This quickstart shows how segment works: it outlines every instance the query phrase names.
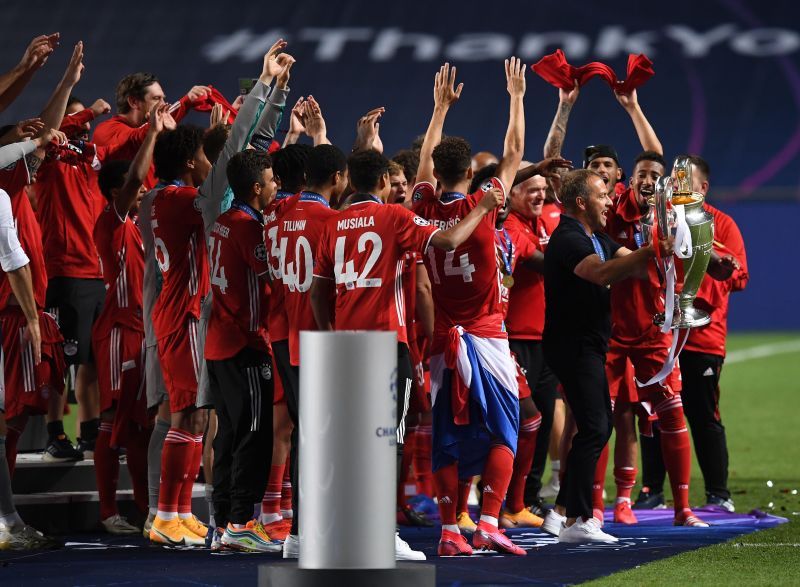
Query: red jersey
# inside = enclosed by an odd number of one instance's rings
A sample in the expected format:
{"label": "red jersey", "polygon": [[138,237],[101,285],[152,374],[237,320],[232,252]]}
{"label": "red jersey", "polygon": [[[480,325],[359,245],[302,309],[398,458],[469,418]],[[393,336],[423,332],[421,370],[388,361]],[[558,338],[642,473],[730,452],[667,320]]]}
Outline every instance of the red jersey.
{"label": "red jersey", "polygon": [[[663,333],[653,322],[654,315],[664,311],[663,291],[655,263],[648,263],[648,280],[632,277],[616,283],[611,288],[612,335],[610,341],[611,346],[659,348],[669,346],[671,339],[670,333]],[[615,205],[608,213],[605,231],[612,240],[633,251],[644,245],[646,241],[641,222],[642,213],[631,188],[620,196]]]}
{"label": "red jersey", "polygon": [[726,351],[727,320],[729,296],[731,292],[740,291],[746,287],[749,277],[745,248],[741,233],[733,218],[708,204],[704,204],[705,209],[713,215],[715,222],[714,249],[720,256],[731,255],[740,263],[741,268],[734,271],[731,277],[724,281],[717,281],[706,274],[693,305],[710,313],[711,323],[703,327],[691,329],[685,350],[725,357]]}
{"label": "red jersey", "polygon": [[94,327],[98,332],[109,333],[116,324],[142,333],[144,329],[142,318],[143,296],[144,250],[140,230],[129,216],[120,217],[113,204],[109,204],[101,213],[94,228],[93,238],[102,262],[102,273],[106,288],[106,294],[102,311]]}
{"label": "red jersey", "polygon": [[289,338],[290,360],[292,365],[299,365],[299,332],[303,330],[317,330],[317,325],[312,310],[309,293],[313,278],[315,261],[321,234],[327,218],[338,215],[322,196],[309,192],[303,192],[286,207],[279,221],[279,228],[277,234],[279,252],[282,259],[281,270],[285,308],[289,324]]}
{"label": "red jersey", "polygon": [[191,315],[199,320],[201,303],[209,291],[209,281],[203,219],[197,202],[198,188],[171,185],[159,190],[153,199],[151,211],[152,216],[151,223],[154,239],[155,255],[163,280],[162,287],[152,311],[152,319],[156,337],[161,339],[184,327],[186,316]]}
{"label": "red jersey", "polygon": [[[145,123],[137,127],[132,126],[123,116],[117,115],[97,125],[92,140],[96,145],[112,148],[114,153],[110,160],[133,160],[149,129],[149,123]],[[177,123],[184,117],[190,106],[189,99],[185,96],[180,100],[178,109],[171,114]],[[154,166],[152,163],[144,184],[149,189],[153,188],[157,183]]]}
{"label": "red jersey", "polygon": [[[42,233],[26,191],[26,187],[29,183],[29,175],[25,157],[4,169],[0,170],[0,184],[8,193],[11,201],[12,211],[16,224],[19,242],[29,259],[34,295],[37,307],[40,311],[44,309],[48,282],[42,245]],[[4,272],[0,272],[0,309],[5,309],[13,292]]]}
{"label": "red jersey", "polygon": [[[504,261],[503,273],[507,274],[509,267],[514,278],[514,284],[510,289],[501,283],[501,304],[507,332],[512,336],[509,326],[510,299],[513,294],[518,300],[517,287],[525,284],[517,280],[524,270],[526,274],[540,275],[517,263],[522,260],[531,258],[539,248],[535,238],[520,228],[515,220],[511,221],[511,213],[506,220],[502,229],[496,231],[496,242],[498,250]],[[526,299],[526,312],[533,313],[533,305],[539,305],[529,291]],[[541,293],[543,301],[543,287]]]}
{"label": "red jersey", "polygon": [[[455,250],[447,252],[430,248],[424,258],[426,267],[432,282],[432,289],[435,306],[435,337],[432,348],[432,354],[441,352],[451,327],[459,325],[479,336],[494,338],[506,338],[501,305],[500,274],[497,267],[495,241],[495,227],[498,209],[487,215],[466,241]],[[441,200],[435,199],[435,187],[427,181],[416,185],[413,191],[414,211],[438,228],[447,229],[461,221],[479,202],[486,191],[496,187],[507,193],[499,179],[491,178],[476,192],[466,196],[462,194],[443,194]]]}
{"label": "red jersey", "polygon": [[286,192],[279,191],[273,201],[264,212],[264,229],[270,275],[273,284],[269,299],[269,312],[268,325],[269,337],[272,342],[285,340],[289,339],[289,325],[285,307],[283,287],[281,283],[281,257],[278,238],[277,237],[280,219],[286,209],[294,205],[299,196]]}
{"label": "red jersey", "polygon": [[268,297],[268,286],[265,282],[269,270],[264,235],[262,215],[246,204],[234,199],[231,208],[219,217],[213,225],[209,239],[211,270],[212,306],[205,346],[205,358],[211,360],[229,359],[246,347],[269,352],[269,339],[267,331]]}
{"label": "red jersey", "polygon": [[[544,296],[544,279],[543,274],[519,263],[514,270],[514,285],[510,291],[509,308],[506,320],[506,327],[510,338],[518,339],[541,340],[544,326],[545,301]],[[533,255],[522,255],[527,247],[531,247],[542,252],[546,250],[547,244],[552,230],[543,219],[544,209],[541,217],[530,220],[512,211],[504,223],[522,259]]]}
{"label": "red jersey", "polygon": [[358,194],[347,209],[327,222],[319,246],[314,275],[335,280],[336,294],[336,330],[366,330],[397,331],[398,342],[408,343],[405,300],[402,278],[406,252],[424,253],[428,249],[431,238],[439,229],[400,205],[386,205],[372,195]]}

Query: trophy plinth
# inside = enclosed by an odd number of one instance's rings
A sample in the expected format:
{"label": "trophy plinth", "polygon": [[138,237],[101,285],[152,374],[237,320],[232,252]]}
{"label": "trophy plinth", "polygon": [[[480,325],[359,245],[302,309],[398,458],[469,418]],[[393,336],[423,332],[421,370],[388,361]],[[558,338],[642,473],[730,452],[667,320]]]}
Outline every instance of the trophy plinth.
{"label": "trophy plinth", "polygon": [[[677,309],[674,314],[672,324],[672,328],[686,329],[704,326],[711,322],[710,315],[706,312],[689,305],[685,310],[681,309]],[[653,320],[655,325],[660,327],[664,324],[665,318],[664,312],[655,315]]]}

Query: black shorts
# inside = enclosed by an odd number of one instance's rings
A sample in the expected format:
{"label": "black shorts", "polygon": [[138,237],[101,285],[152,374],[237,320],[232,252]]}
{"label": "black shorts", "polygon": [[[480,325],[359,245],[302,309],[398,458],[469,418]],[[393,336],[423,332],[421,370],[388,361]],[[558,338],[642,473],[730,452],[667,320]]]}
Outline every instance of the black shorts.
{"label": "black shorts", "polygon": [[46,308],[55,316],[64,338],[64,352],[66,363],[73,365],[78,365],[93,362],[91,343],[91,328],[101,312],[105,296],[105,287],[102,279],[88,279],[64,277],[54,277],[49,280],[46,296]]}
{"label": "black shorts", "polygon": [[542,341],[538,340],[518,339],[509,340],[510,347],[516,356],[518,363],[525,373],[526,379],[532,391],[532,395],[535,402],[539,399],[553,401],[560,398],[557,390],[559,381],[544,359]]}

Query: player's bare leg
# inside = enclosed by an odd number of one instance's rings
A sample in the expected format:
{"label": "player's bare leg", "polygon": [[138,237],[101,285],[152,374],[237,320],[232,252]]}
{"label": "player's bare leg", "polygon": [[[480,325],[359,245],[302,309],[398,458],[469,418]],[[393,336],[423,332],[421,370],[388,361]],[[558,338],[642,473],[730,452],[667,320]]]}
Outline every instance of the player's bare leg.
{"label": "player's bare leg", "polygon": [[550,434],[548,454],[551,464],[551,478],[547,484],[541,489],[539,494],[542,499],[552,499],[556,497],[560,488],[560,474],[561,464],[560,449],[561,439],[564,431],[565,417],[565,410],[564,401],[559,398],[554,401],[553,421]]}

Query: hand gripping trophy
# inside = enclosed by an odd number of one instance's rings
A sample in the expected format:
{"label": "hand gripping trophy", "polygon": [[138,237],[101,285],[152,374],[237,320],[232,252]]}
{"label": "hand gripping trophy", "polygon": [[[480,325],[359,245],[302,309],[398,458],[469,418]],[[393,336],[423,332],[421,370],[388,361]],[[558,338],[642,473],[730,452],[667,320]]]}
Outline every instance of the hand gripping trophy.
{"label": "hand gripping trophy", "polygon": [[708,313],[693,306],[693,302],[704,277],[710,260],[714,234],[714,217],[703,208],[704,196],[692,190],[691,163],[687,157],[678,157],[674,162],[671,177],[663,177],[658,180],[653,198],[649,202],[650,208],[642,220],[648,239],[661,239],[671,235],[675,238],[674,257],[663,258],[657,257],[657,263],[665,278],[665,313],[654,316],[654,323],[661,326],[664,333],[671,329],[686,329],[707,325],[711,321]]}

